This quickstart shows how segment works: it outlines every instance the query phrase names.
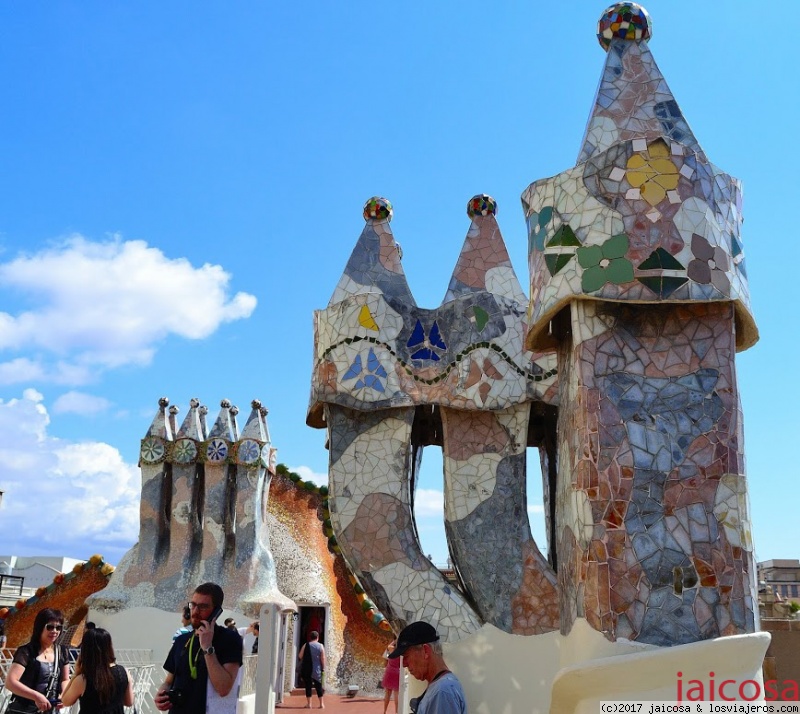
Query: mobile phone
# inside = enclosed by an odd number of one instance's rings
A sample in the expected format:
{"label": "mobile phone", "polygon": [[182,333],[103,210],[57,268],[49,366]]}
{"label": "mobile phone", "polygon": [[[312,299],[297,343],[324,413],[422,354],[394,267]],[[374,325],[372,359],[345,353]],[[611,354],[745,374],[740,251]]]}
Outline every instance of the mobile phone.
{"label": "mobile phone", "polygon": [[213,611],[207,620],[209,624],[213,624],[219,618],[223,611],[222,607],[217,606]]}

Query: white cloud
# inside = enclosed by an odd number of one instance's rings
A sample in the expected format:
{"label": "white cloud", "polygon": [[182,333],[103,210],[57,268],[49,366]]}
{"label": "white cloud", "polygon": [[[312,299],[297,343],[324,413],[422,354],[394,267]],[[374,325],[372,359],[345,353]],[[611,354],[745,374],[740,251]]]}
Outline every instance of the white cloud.
{"label": "white cloud", "polygon": [[[432,489],[417,489],[415,501],[415,514],[419,517],[438,516],[443,516],[444,502],[443,492]],[[544,514],[544,506],[540,504],[529,504],[526,511],[530,514]]]}
{"label": "white cloud", "polygon": [[[27,382],[46,381],[56,384],[71,385],[80,385],[89,383],[97,379],[97,367],[89,364],[81,364],[71,363],[61,360],[52,363],[40,356],[34,359],[28,357],[16,358],[4,363],[0,362],[0,386],[15,385]],[[75,358],[80,359],[80,355]]]}
{"label": "white cloud", "polygon": [[309,480],[321,486],[321,485],[328,486],[328,474],[315,472],[310,467],[304,466],[298,466],[296,467],[289,467],[289,470],[299,475],[304,480]]}
{"label": "white cloud", "polygon": [[148,365],[159,342],[172,334],[191,340],[208,337],[223,323],[249,317],[257,304],[255,296],[245,293],[229,294],[230,275],[219,265],[206,264],[197,268],[183,258],[172,259],[142,241],[124,241],[117,237],[107,242],[91,242],[77,234],[50,248],[31,255],[21,255],[0,264],[0,285],[29,301],[29,308],[11,314],[0,311],[0,352],[35,352],[37,356],[15,356],[0,365],[0,384],[13,384],[37,378],[64,384],[83,384],[90,380],[96,368],[112,368],[128,364]]}
{"label": "white cloud", "polygon": [[[7,385],[33,381],[41,379],[44,375],[44,371],[41,364],[28,358],[20,357],[4,363],[0,363],[0,385]],[[0,320],[4,316],[0,313]]]}
{"label": "white cloud", "polygon": [[54,413],[64,414],[69,413],[87,416],[95,415],[107,411],[111,405],[111,402],[104,398],[77,391],[69,391],[57,398],[53,404],[52,409]]}
{"label": "white cloud", "polygon": [[443,518],[444,508],[444,499],[443,492],[438,490],[418,488],[415,493],[414,506],[415,516],[420,517],[428,517],[433,516]]}
{"label": "white cloud", "polygon": [[75,443],[48,435],[49,415],[38,392],[28,388],[21,397],[0,402],[0,487],[5,493],[0,513],[0,540],[6,551],[19,554],[49,554],[85,558],[96,552],[115,563],[138,538],[139,471],[135,465],[125,463],[117,448],[101,442]]}

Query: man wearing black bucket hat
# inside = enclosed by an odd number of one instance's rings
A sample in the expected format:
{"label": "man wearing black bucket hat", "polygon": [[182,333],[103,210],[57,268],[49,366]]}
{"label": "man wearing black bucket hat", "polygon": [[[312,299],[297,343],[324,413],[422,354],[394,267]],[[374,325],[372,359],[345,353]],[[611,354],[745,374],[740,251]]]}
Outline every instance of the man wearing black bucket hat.
{"label": "man wearing black bucket hat", "polygon": [[405,666],[416,679],[427,682],[428,686],[421,696],[410,700],[411,711],[417,714],[467,714],[466,700],[459,680],[448,668],[443,657],[441,642],[436,629],[428,623],[420,621],[409,625],[400,632],[395,650],[389,655],[390,660],[403,655]]}

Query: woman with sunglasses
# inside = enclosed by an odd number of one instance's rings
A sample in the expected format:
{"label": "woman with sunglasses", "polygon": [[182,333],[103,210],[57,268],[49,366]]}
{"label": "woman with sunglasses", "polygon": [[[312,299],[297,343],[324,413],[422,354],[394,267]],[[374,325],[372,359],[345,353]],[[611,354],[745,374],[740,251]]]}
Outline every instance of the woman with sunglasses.
{"label": "woman with sunglasses", "polygon": [[104,628],[86,629],[82,639],[79,655],[72,678],[62,694],[62,703],[66,706],[70,706],[80,699],[80,714],[123,714],[125,706],[132,706],[134,702],[133,684],[124,667],[117,665],[110,634]]}
{"label": "woman with sunglasses", "polygon": [[5,682],[6,688],[13,694],[7,710],[8,714],[26,714],[41,711],[48,711],[60,705],[59,699],[62,687],[68,678],[68,655],[65,647],[56,643],[62,632],[64,618],[60,611],[47,608],[37,613],[34,623],[31,640],[26,644],[17,648]]}

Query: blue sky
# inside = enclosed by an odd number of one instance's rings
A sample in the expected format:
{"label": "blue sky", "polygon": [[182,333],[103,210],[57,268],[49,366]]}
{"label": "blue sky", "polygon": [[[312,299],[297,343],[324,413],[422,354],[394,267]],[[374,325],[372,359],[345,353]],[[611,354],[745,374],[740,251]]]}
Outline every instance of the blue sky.
{"label": "blue sky", "polygon": [[[0,4],[0,487],[7,492],[0,513],[0,551],[18,554],[104,555],[114,563],[136,539],[138,520],[138,446],[163,394],[185,414],[191,397],[199,397],[215,417],[221,398],[231,399],[246,417],[251,399],[258,398],[270,409],[269,426],[281,463],[319,480],[327,469],[324,433],[304,426],[312,355],[312,311],[326,305],[363,225],[361,206],[372,195],[385,195],[395,204],[394,233],[404,252],[403,265],[418,304],[433,308],[441,302],[469,223],[464,207],[472,194],[489,192],[499,203],[498,219],[519,278],[527,285],[526,235],[518,196],[530,182],[573,167],[605,57],[593,34],[604,3],[442,2],[429,4],[209,2],[52,1]],[[795,307],[787,289],[797,283],[800,248],[793,236],[798,187],[792,156],[800,93],[794,48],[783,36],[800,24],[800,4],[779,0],[758,14],[752,3],[733,1],[704,10],[659,0],[645,4],[653,20],[652,52],[710,160],[745,182],[744,241],[751,292],[762,341],[736,360],[743,405],[750,494],[758,559],[798,557],[796,432]],[[440,455],[427,450],[417,514],[424,549],[443,564]],[[540,493],[531,487],[529,509],[535,536],[543,537]],[[531,481],[539,479],[533,452]]]}

